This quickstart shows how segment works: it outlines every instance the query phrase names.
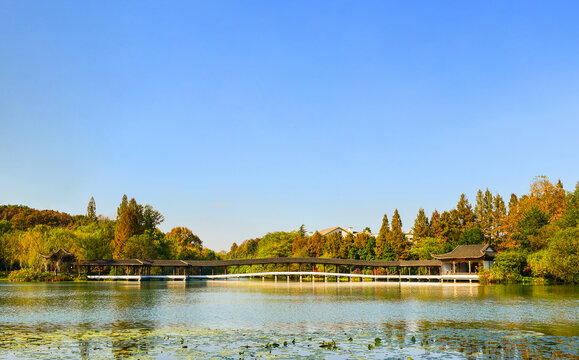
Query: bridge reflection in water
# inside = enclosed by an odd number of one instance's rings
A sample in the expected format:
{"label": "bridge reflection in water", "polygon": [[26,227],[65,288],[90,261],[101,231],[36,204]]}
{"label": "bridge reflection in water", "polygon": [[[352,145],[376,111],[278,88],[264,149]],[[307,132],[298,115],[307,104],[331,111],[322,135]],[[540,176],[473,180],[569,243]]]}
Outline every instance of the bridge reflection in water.
{"label": "bridge reflection in water", "polygon": [[462,273],[441,274],[442,263],[438,260],[369,261],[363,260],[317,258],[265,258],[259,259],[211,260],[161,260],[121,259],[81,260],[74,264],[78,271],[87,274],[88,280],[133,280],[137,281],[154,280],[221,280],[247,278],[271,278],[276,282],[280,276],[286,280],[313,281],[319,280],[328,281],[420,281],[455,282],[459,281],[476,282],[479,276],[475,273]]}

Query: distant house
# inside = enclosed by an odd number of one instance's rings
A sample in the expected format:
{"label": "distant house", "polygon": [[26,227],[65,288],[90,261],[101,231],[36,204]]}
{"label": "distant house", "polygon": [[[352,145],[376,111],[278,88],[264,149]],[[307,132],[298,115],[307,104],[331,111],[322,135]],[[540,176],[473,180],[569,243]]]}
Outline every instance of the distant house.
{"label": "distant house", "polygon": [[[327,236],[335,233],[339,233],[344,238],[347,234],[351,234],[355,236],[359,234],[361,232],[353,230],[353,227],[343,227],[335,226],[337,227],[333,227],[321,230],[318,232],[323,236]],[[315,232],[310,232],[309,231],[308,236],[312,236]],[[372,236],[374,235],[372,234],[368,234]]]}
{"label": "distant house", "polygon": [[477,273],[479,268],[483,268],[489,270],[493,264],[496,253],[488,244],[478,244],[476,245],[460,245],[451,251],[445,254],[431,254],[432,257],[441,261],[442,263],[442,274],[471,273]]}

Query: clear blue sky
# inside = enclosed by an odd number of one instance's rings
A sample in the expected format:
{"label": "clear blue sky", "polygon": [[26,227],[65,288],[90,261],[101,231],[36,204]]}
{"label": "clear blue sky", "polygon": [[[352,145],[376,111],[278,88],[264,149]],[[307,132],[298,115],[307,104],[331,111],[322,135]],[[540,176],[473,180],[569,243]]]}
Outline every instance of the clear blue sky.
{"label": "clear blue sky", "polygon": [[420,206],[429,213],[453,208],[462,192],[472,201],[479,187],[503,195],[526,193],[534,175],[546,175],[572,189],[579,178],[579,3],[575,1],[170,1],[12,1],[0,1],[0,202],[84,214],[90,197],[94,195],[99,213],[113,218],[123,193],[155,208],[166,216],[162,231],[180,225],[189,227],[202,238],[206,246],[218,250],[271,231],[296,229],[303,223],[309,231],[339,225],[377,230],[384,212],[391,218],[395,207],[401,212],[405,230],[410,229]]}

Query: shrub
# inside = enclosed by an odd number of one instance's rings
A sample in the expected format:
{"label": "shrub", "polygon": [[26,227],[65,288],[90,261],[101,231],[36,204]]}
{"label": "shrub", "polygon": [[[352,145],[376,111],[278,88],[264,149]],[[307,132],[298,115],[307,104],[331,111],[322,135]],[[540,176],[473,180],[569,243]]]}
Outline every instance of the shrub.
{"label": "shrub", "polygon": [[18,270],[12,271],[8,276],[8,281],[19,282],[23,282],[42,281],[46,282],[63,281],[71,281],[72,279],[70,275],[62,273],[57,275],[55,275],[49,272],[42,272],[29,268],[26,268]]}

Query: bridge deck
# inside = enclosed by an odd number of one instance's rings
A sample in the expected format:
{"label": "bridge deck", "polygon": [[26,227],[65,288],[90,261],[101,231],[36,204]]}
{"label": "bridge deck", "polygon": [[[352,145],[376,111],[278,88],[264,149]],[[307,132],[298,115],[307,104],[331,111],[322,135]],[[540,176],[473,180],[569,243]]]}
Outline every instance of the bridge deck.
{"label": "bridge deck", "polygon": [[191,280],[220,280],[235,279],[251,277],[261,277],[272,276],[275,278],[278,276],[312,277],[325,278],[331,277],[342,278],[353,278],[379,280],[394,281],[409,281],[413,280],[418,281],[461,281],[478,282],[478,275],[474,274],[458,274],[436,275],[373,275],[346,273],[320,272],[300,272],[277,271],[273,272],[244,273],[234,274],[206,275],[89,275],[88,280],[126,280],[130,281],[165,280],[173,281],[178,280],[182,281]]}

